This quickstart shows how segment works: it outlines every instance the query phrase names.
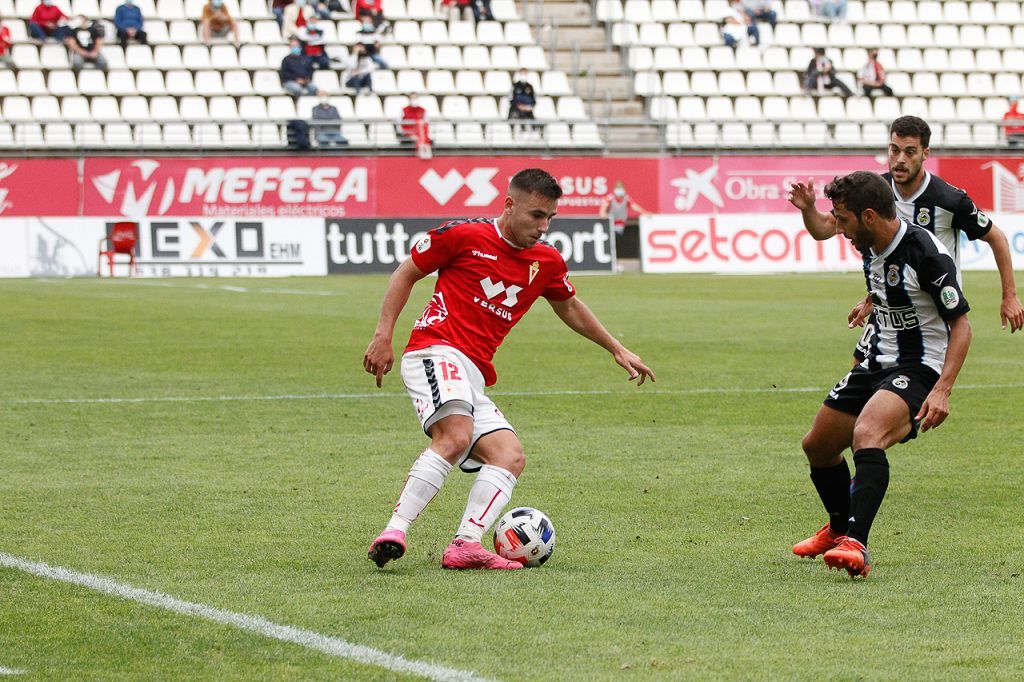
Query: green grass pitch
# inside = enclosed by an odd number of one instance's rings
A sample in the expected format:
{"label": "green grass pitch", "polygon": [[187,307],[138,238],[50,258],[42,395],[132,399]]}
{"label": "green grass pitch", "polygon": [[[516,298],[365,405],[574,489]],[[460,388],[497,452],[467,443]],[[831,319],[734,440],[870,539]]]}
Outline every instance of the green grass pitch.
{"label": "green grass pitch", "polygon": [[[890,452],[892,483],[872,534],[873,571],[858,582],[789,553],[792,543],[819,529],[824,517],[798,444],[827,389],[846,371],[857,332],[846,329],[845,315],[864,288],[861,276],[852,274],[769,277],[661,276],[576,277],[579,293],[611,330],[655,369],[658,383],[637,389],[603,350],[568,331],[541,300],[498,351],[495,400],[520,432],[528,463],[512,502],[548,512],[557,528],[557,551],[545,567],[508,574],[447,572],[438,561],[460,518],[472,477],[456,473],[412,530],[407,557],[379,571],[366,558],[367,545],[386,521],[413,458],[427,444],[395,370],[380,391],[360,366],[387,279],[375,276],[284,280],[0,281],[0,552],[100,576],[219,608],[252,614],[414,659],[503,680],[750,679],[1019,679],[1024,676],[1024,552],[1020,505],[1024,479],[1024,339],[999,329],[996,273],[965,274],[975,340],[944,426]],[[396,673],[6,568],[0,568],[0,669],[26,671],[20,679],[396,679]],[[419,284],[395,333],[398,353],[432,283]],[[170,397],[178,401],[64,402],[73,399]]]}

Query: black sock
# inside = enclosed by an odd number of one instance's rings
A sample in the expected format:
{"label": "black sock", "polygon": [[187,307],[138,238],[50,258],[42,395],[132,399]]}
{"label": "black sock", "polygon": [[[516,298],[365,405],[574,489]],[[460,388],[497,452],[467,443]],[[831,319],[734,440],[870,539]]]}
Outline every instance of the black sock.
{"label": "black sock", "polygon": [[854,453],[854,460],[856,469],[850,505],[851,515],[848,535],[867,545],[869,531],[884,497],[889,481],[889,466],[884,450],[865,448]]}
{"label": "black sock", "polygon": [[844,457],[839,465],[832,467],[820,468],[812,467],[810,476],[830,518],[830,526],[833,532],[839,535],[846,535],[848,528],[848,519],[850,515],[850,470]]}

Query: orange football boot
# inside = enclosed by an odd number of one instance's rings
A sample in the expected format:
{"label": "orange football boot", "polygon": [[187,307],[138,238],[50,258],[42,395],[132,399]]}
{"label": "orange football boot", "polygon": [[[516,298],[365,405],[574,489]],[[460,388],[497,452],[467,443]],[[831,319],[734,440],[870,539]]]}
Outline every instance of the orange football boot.
{"label": "orange football boot", "polygon": [[815,557],[835,547],[838,543],[840,536],[831,530],[830,524],[827,524],[814,535],[796,544],[792,549],[793,553],[799,556],[811,558]]}
{"label": "orange football boot", "polygon": [[871,560],[869,552],[861,542],[847,536],[843,536],[837,539],[836,547],[825,552],[823,559],[830,569],[846,569],[851,577],[867,576],[871,568],[870,564]]}

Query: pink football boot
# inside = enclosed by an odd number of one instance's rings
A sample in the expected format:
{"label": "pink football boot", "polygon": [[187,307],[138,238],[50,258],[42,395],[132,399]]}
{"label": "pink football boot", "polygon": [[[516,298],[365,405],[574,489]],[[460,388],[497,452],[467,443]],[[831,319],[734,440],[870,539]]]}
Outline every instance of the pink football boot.
{"label": "pink football boot", "polygon": [[368,554],[369,559],[375,562],[378,567],[382,567],[390,560],[399,558],[403,556],[406,550],[405,533],[399,530],[385,530],[374,540],[369,549]]}
{"label": "pink football boot", "polygon": [[448,569],[478,569],[511,570],[520,569],[524,566],[517,562],[504,559],[498,555],[483,548],[480,542],[472,542],[457,538],[444,551],[442,562],[442,567]]}

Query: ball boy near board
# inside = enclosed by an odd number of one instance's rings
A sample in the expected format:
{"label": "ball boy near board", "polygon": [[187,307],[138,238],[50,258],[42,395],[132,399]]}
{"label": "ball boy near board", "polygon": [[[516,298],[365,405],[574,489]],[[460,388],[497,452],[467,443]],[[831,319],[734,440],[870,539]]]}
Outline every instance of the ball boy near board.
{"label": "ball boy near board", "polygon": [[484,391],[497,380],[492,358],[503,339],[539,296],[545,298],[565,325],[609,351],[639,385],[655,376],[640,358],[615,339],[577,296],[560,253],[541,240],[555,215],[562,191],[554,177],[540,169],[526,169],[512,177],[501,215],[496,219],[475,219],[450,222],[426,234],[392,276],[383,301],[379,323],[363,359],[364,369],[375,376],[378,388],[393,364],[392,336],[395,322],[407,302],[414,284],[431,272],[439,273],[434,293],[415,325],[401,362],[401,374],[423,428],[432,441],[413,464],[387,527],[370,545],[368,557],[380,567],[405,554],[408,528],[440,489],[453,466],[478,474],[454,539],[443,553],[442,567],[454,569],[519,569],[523,566],[483,548],[481,540],[506,505],[526,463],[522,447],[513,428]]}
{"label": "ball boy near board", "polygon": [[[951,256],[934,234],[898,218],[892,189],[881,176],[868,172],[856,172],[834,180],[826,188],[838,232],[851,241],[864,258],[863,270],[873,309],[859,346],[864,352],[863,360],[841,379],[826,398],[802,444],[811,468],[811,478],[830,520],[818,533],[792,547],[795,554],[809,558],[821,554],[829,568],[845,568],[852,576],[867,576],[872,564],[867,548],[869,531],[887,489],[890,474],[886,450],[942,423],[949,414],[948,399],[971,342],[971,330],[966,314],[970,308],[960,288],[958,271]],[[849,447],[853,452],[855,476],[851,494],[849,466],[842,453]]]}

